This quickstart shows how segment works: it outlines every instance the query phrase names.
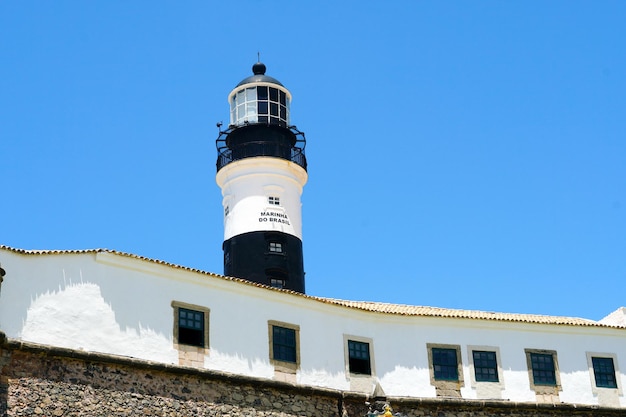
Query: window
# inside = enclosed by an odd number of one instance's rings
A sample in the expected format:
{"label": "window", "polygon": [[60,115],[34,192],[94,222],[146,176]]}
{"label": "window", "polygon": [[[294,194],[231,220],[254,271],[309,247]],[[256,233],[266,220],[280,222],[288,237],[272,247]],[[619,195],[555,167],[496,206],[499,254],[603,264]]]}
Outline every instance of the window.
{"label": "window", "polygon": [[457,381],[459,375],[458,371],[457,350],[448,348],[432,348],[432,360],[434,376],[435,380]]}
{"label": "window", "polygon": [[530,358],[533,381],[534,385],[557,385],[555,363],[553,354],[547,353],[530,352]]}
{"label": "window", "polygon": [[269,196],[268,199],[268,203],[271,205],[280,205],[280,198],[275,196]]}
{"label": "window", "polygon": [[174,309],[174,339],[177,344],[194,346],[204,348],[208,348],[208,331],[209,309],[199,306],[173,301],[172,306]]}
{"label": "window", "polygon": [[[500,360],[500,352],[498,346],[478,345],[468,345],[466,350],[468,357],[469,365],[468,373],[470,376],[470,383],[478,399],[502,399],[502,394],[505,389],[502,367]],[[458,371],[462,374],[464,372]]]}
{"label": "window", "polygon": [[344,360],[346,377],[349,382],[349,389],[352,391],[365,393],[369,395],[372,391],[372,384],[375,380],[375,366],[374,343],[372,338],[357,335],[343,334]]}
{"label": "window", "polygon": [[239,90],[231,102],[231,123],[237,124],[241,124],[246,122],[253,123],[258,121],[257,104],[257,89],[253,87]]}
{"label": "window", "polygon": [[299,350],[299,326],[277,321],[268,321],[269,331],[270,360],[275,366],[277,370],[294,373],[300,363]]}
{"label": "window", "polygon": [[283,247],[282,243],[278,242],[269,242],[269,252],[276,253],[283,253]]}
{"label": "window", "polygon": [[270,286],[276,288],[280,288],[280,289],[284,288],[286,283],[285,280],[276,278],[271,278],[270,276]]}
{"label": "window", "polygon": [[[273,124],[278,124],[285,127],[288,123],[288,109],[289,105],[286,93],[275,88],[260,86],[258,88],[259,106],[259,122],[263,122]],[[268,99],[268,89],[269,91],[269,102]]]}
{"label": "window", "polygon": [[271,287],[278,288],[284,288],[286,285],[288,277],[287,271],[281,268],[269,268],[265,270],[267,282]]}
{"label": "window", "polygon": [[230,99],[231,117],[231,124],[240,125],[247,123],[266,123],[287,126],[289,123],[289,114],[290,100],[285,92],[276,88],[265,86],[257,86],[244,88],[232,95]]}
{"label": "window", "polygon": [[427,343],[427,349],[429,364],[430,384],[436,388],[436,397],[446,397],[461,398],[461,389],[464,385],[464,380],[462,368],[460,345],[438,344]]}
{"label": "window", "polygon": [[496,358],[496,352],[492,351],[481,351],[476,350],[472,351],[475,379],[478,382],[499,382],[498,373],[498,366]]}
{"label": "window", "polygon": [[179,343],[197,346],[203,346],[204,316],[202,312],[181,308],[179,310],[179,332],[178,341]]}
{"label": "window", "polygon": [[273,359],[288,362],[296,363],[296,345],[295,330],[290,328],[286,328],[278,326],[273,326]]}
{"label": "window", "polygon": [[371,375],[370,352],[369,343],[366,343],[352,340],[348,340],[349,371],[351,373]]}
{"label": "window", "polygon": [[535,392],[537,402],[544,403],[552,403],[559,402],[559,393],[562,389],[559,372],[558,360],[556,351],[552,350],[529,349],[525,349],[530,389]]}
{"label": "window", "polygon": [[596,387],[601,388],[617,388],[617,383],[613,358],[607,357],[592,357],[592,363]]}

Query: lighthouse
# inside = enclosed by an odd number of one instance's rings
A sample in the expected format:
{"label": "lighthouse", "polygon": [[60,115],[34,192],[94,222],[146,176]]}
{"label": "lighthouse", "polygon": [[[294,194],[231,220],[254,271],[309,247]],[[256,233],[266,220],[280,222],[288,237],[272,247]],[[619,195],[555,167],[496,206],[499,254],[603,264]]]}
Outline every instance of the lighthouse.
{"label": "lighthouse", "polygon": [[305,153],[305,135],[290,123],[291,94],[278,80],[265,74],[266,66],[258,61],[252,68],[253,75],[242,80],[229,94],[230,122],[226,130],[220,130],[216,143],[217,151],[217,167],[216,182],[221,189],[223,198],[224,232],[223,252],[224,256],[224,274],[262,284],[304,293],[305,286],[303,262],[301,196],[308,177]]}

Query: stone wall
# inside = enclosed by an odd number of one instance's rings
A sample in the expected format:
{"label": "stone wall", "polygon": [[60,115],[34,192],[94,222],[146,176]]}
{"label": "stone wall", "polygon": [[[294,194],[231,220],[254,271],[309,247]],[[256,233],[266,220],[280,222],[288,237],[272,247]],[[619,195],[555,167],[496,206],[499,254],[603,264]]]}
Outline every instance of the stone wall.
{"label": "stone wall", "polygon": [[[126,358],[24,343],[8,340],[0,332],[0,416],[179,416],[263,417],[267,416],[348,417],[365,416],[367,412],[366,398],[359,394],[330,390],[296,386],[288,383],[230,375],[224,373],[158,364]],[[625,410],[581,406],[490,402],[453,399],[415,399],[389,398],[393,411],[403,416],[470,417],[504,416],[513,417],[595,416],[613,417],[626,415]]]}

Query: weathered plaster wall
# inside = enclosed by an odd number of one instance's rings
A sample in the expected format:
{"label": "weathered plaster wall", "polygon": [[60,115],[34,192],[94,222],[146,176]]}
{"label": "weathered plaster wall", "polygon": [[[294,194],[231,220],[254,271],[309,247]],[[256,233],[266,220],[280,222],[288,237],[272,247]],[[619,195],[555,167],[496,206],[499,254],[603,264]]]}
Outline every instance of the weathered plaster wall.
{"label": "weathered plaster wall", "polygon": [[[436,392],[429,378],[427,343],[460,345],[464,384],[460,392],[465,399],[492,398],[471,383],[468,346],[484,346],[498,348],[502,366],[501,398],[518,402],[536,402],[536,395],[530,388],[524,348],[557,350],[562,384],[559,401],[582,404],[598,404],[599,393],[594,392],[586,352],[615,353],[617,368],[626,363],[626,339],[624,330],[614,329],[426,317],[412,317],[366,312],[327,304],[300,296],[231,281],[198,272],[175,268],[153,262],[104,252],[96,253],[48,255],[26,255],[0,250],[0,261],[7,272],[0,295],[0,329],[11,338],[65,348],[133,357],[168,364],[178,364],[178,352],[174,350],[172,300],[208,307],[211,311],[209,330],[210,349],[204,359],[204,368],[260,378],[274,379],[274,368],[269,359],[267,321],[276,320],[300,325],[301,364],[296,376],[298,384],[348,391],[356,388],[346,370],[345,351],[345,334],[371,339],[374,356],[374,378],[359,385],[363,392],[370,393],[377,378],[387,395],[401,397],[435,397]],[[612,400],[626,408],[626,403],[621,388]],[[620,387],[626,385],[626,374],[618,372]]]}

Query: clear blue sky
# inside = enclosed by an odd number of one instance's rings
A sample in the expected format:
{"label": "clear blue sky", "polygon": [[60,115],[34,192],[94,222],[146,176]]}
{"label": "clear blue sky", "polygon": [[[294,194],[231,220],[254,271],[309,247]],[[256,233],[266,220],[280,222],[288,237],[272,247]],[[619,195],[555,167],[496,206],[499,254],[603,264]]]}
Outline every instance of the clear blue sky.
{"label": "clear blue sky", "polygon": [[223,237],[221,194],[215,182],[215,122],[228,120],[227,93],[250,72],[259,50],[268,74],[278,79],[293,93],[292,122],[306,133],[310,177],[303,196],[305,268],[308,294],[340,298],[456,308],[601,318],[626,302],[626,2],[610,1],[475,1],[314,1],[161,2],[157,1],[4,1],[0,2],[0,244],[27,249],[72,249],[107,248],[219,273],[223,271],[221,244]]}

